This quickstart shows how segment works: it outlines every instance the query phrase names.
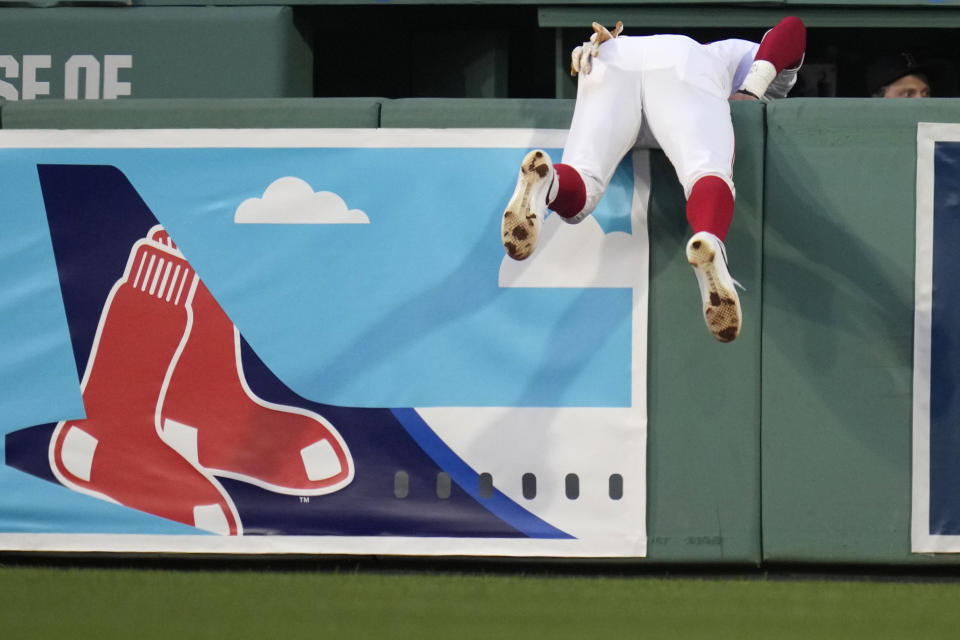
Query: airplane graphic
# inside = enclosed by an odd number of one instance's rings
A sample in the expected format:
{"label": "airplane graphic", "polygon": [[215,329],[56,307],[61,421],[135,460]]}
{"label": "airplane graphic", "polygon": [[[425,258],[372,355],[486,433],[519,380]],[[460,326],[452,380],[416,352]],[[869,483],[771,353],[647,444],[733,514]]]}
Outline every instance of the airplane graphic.
{"label": "airplane graphic", "polygon": [[[550,216],[544,221],[541,249],[521,265],[505,257],[497,233],[503,197],[488,186],[521,149],[406,149],[411,133],[400,132],[398,146],[355,150],[282,148],[265,166],[254,149],[129,149],[64,150],[32,155],[69,336],[58,362],[74,362],[84,416],[47,413],[51,422],[5,432],[5,469],[57,493],[57,505],[83,504],[148,519],[119,518],[102,536],[95,519],[83,522],[83,531],[101,536],[73,543],[70,521],[51,523],[49,548],[139,548],[123,532],[180,531],[191,535],[149,535],[144,548],[196,551],[605,556],[645,555],[646,347],[648,154],[639,150],[621,166],[598,213],[575,227]],[[446,221],[419,214],[411,230],[403,227],[433,189],[460,189],[437,178],[410,187],[418,200],[389,199],[344,181],[335,165],[348,161],[398,172],[386,184],[419,177],[415,163],[476,156],[486,167],[451,239],[460,253],[443,253],[423,230],[447,231]],[[0,545],[44,544],[0,530]],[[438,172],[453,177],[458,162],[442,161]],[[191,161],[211,174],[188,179]],[[291,177],[297,166],[306,166],[303,179]],[[519,331],[504,337],[501,321]]]}

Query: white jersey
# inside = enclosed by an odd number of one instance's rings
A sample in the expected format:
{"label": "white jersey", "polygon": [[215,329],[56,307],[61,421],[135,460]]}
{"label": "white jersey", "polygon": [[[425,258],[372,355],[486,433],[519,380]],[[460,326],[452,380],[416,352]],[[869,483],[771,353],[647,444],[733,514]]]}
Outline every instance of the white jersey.
{"label": "white jersey", "polygon": [[[742,86],[759,48],[759,44],[750,41],[738,39],[728,39],[709,43],[703,46],[712,52],[720,59],[731,75],[732,79],[731,87],[734,92]],[[796,82],[799,64],[797,68],[781,70],[768,87],[764,97],[770,99],[785,98]]]}
{"label": "white jersey", "polygon": [[760,44],[749,41],[738,39],[728,39],[709,43],[703,46],[720,60],[732,79],[731,85],[732,89],[731,95],[741,86],[751,66]]}

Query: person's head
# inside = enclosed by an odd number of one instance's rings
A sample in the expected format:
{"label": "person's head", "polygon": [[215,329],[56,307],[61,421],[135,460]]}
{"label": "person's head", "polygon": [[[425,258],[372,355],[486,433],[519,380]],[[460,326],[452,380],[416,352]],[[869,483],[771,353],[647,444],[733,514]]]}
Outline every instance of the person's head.
{"label": "person's head", "polygon": [[883,94],[877,97],[889,98],[927,98],[931,96],[931,91],[929,82],[926,75],[921,73],[915,73],[906,75],[901,77],[882,88]]}
{"label": "person's head", "polygon": [[909,53],[901,53],[877,59],[868,69],[867,76],[868,89],[872,97],[895,98],[927,98],[931,96],[932,91],[928,68],[918,61],[916,57]]}

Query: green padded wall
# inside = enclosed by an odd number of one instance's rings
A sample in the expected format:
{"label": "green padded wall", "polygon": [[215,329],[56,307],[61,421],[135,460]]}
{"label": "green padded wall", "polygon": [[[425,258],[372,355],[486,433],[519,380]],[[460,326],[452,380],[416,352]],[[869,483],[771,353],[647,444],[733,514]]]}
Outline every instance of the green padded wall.
{"label": "green padded wall", "polygon": [[706,330],[700,312],[700,298],[693,272],[685,260],[684,247],[690,233],[685,217],[685,201],[673,169],[661,151],[653,154],[653,190],[649,217],[651,273],[648,348],[648,408],[649,412],[648,505],[649,560],[669,562],[760,562],[760,492],[759,459],[760,409],[758,391],[760,381],[762,196],[763,192],[763,104],[734,103],[732,109],[737,141],[735,177],[737,188],[735,218],[726,242],[732,275],[746,288],[740,293],[745,321],[740,336],[731,344],[716,343]]}
{"label": "green padded wall", "polygon": [[[763,274],[763,365],[762,394],[763,543],[765,560],[789,562],[925,563],[931,557],[910,555],[913,319],[916,149],[916,126],[919,121],[960,122],[960,102],[945,100],[794,99],[772,103],[767,109],[768,123]],[[937,561],[954,562],[956,556],[942,556]]]}
{"label": "green padded wall", "polygon": [[376,98],[329,98],[321,99],[304,98],[296,99],[207,99],[92,101],[43,100],[34,102],[8,101],[0,105],[0,127],[10,129],[54,128],[59,129],[122,128],[300,128],[319,127],[376,128],[379,122],[381,100]]}
{"label": "green padded wall", "polygon": [[[715,342],[703,325],[696,279],[684,256],[684,245],[690,233],[685,218],[685,200],[673,168],[659,150],[651,155],[653,190],[650,209],[651,265],[648,388],[649,432],[648,461],[648,559],[652,562],[703,562],[760,563],[759,427],[761,246],[764,111],[762,104],[732,104],[737,138],[736,160],[737,208],[728,243],[732,273],[747,289],[741,296],[745,315],[744,328],[736,342],[725,345]],[[567,128],[574,101],[503,101],[395,100],[383,103],[382,126],[431,127],[522,127]]]}
{"label": "green padded wall", "polygon": [[381,117],[381,126],[385,128],[451,128],[474,127],[497,128],[501,127],[516,128],[544,128],[567,129],[573,113],[574,100],[536,99],[504,99],[498,100],[476,99],[458,99],[409,98],[384,101]]}
{"label": "green padded wall", "polygon": [[[0,97],[28,100],[36,93],[36,99],[74,97],[66,94],[67,79],[73,77],[76,97],[86,97],[87,78],[96,77],[94,97],[108,97],[107,84],[124,83],[132,98],[285,97],[308,97],[312,95],[312,57],[309,44],[295,27],[291,7],[152,7],[0,8]],[[115,56],[130,56],[128,61]],[[40,61],[35,56],[48,56]]]}
{"label": "green padded wall", "polygon": [[729,345],[716,342],[704,329],[696,280],[683,252],[690,233],[686,220],[683,193],[672,167],[661,152],[653,154],[653,190],[650,206],[650,326],[648,340],[648,407],[650,418],[648,473],[650,560],[760,562],[760,491],[759,462],[760,406],[756,391],[760,380],[760,283],[763,176],[763,104],[731,104],[737,138],[735,180],[737,187],[736,210],[727,243],[731,274],[747,289],[740,294],[745,321],[739,338]]}

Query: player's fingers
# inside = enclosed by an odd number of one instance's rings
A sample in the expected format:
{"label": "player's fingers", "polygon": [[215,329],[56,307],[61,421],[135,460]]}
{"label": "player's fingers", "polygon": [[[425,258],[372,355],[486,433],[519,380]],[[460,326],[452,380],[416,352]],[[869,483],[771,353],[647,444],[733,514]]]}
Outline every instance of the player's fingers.
{"label": "player's fingers", "polygon": [[617,37],[623,31],[623,25],[622,21],[618,21],[612,33],[605,27],[596,22],[593,22],[592,26],[595,32],[596,38],[596,42],[598,45],[606,41]]}
{"label": "player's fingers", "polygon": [[589,43],[585,43],[584,46],[585,50],[584,53],[594,57],[598,55],[598,51],[600,42],[598,39],[598,34],[594,33],[591,37]]}
{"label": "player's fingers", "polygon": [[572,50],[571,55],[571,75],[577,75],[580,71],[580,59],[582,54],[583,46],[577,46]]}
{"label": "player's fingers", "polygon": [[589,74],[592,67],[590,58],[597,55],[597,45],[590,42],[586,42],[576,47],[571,53],[571,75],[576,75],[579,73]]}

